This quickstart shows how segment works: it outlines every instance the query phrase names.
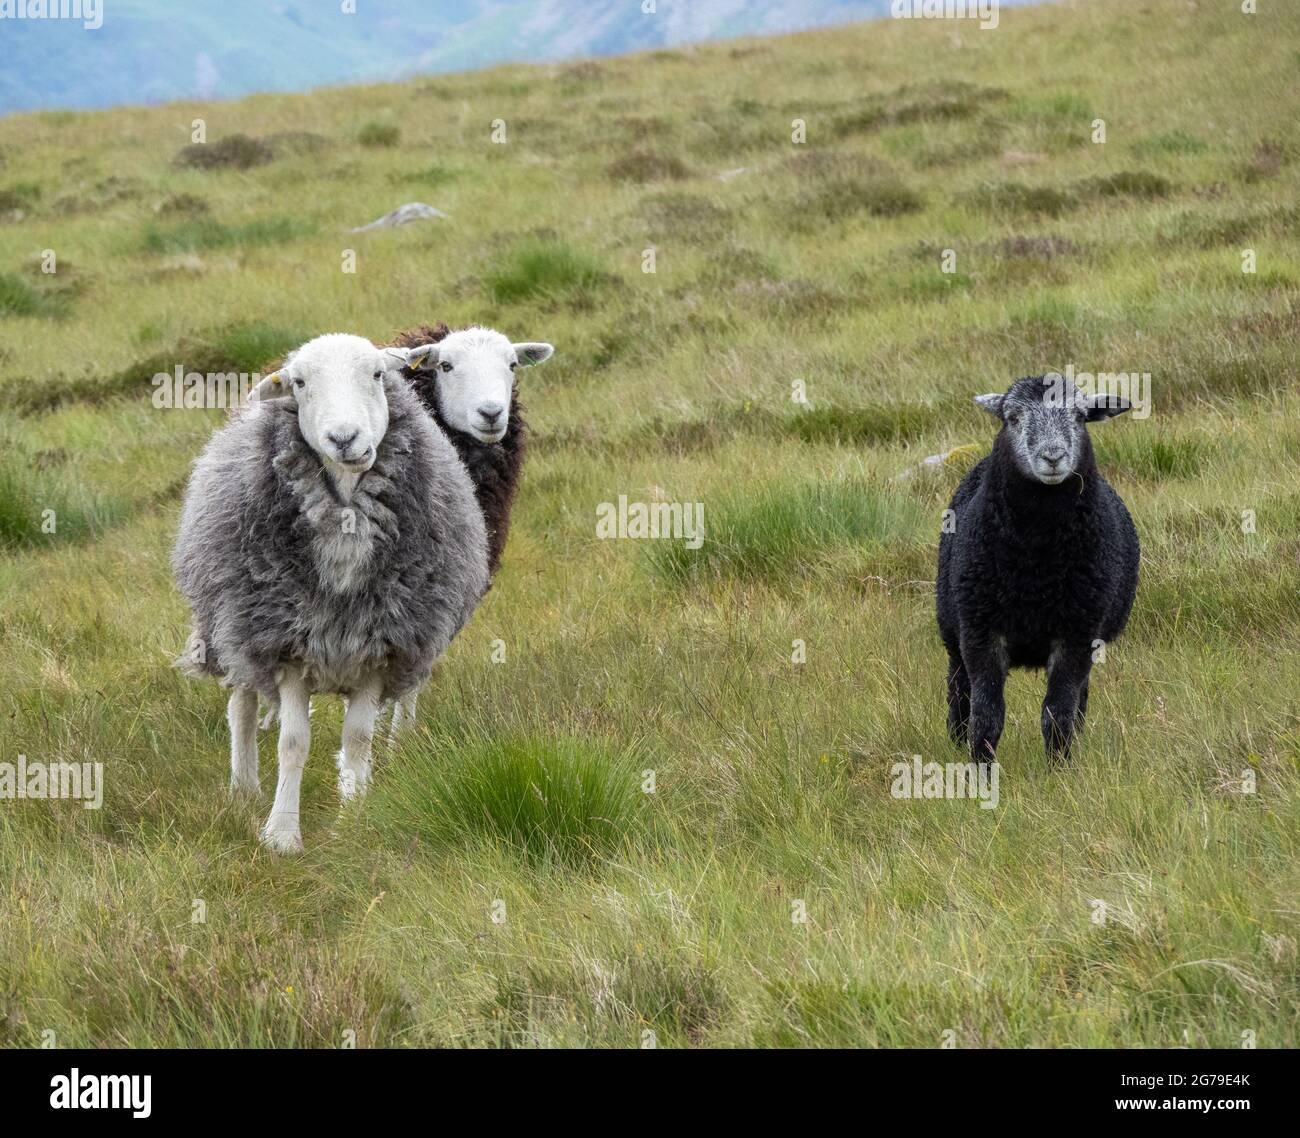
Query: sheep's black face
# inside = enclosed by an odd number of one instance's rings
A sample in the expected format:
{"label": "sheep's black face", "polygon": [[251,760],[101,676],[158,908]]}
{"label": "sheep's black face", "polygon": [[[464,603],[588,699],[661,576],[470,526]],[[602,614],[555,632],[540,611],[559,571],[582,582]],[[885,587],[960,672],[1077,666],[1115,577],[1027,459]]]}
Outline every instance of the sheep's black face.
{"label": "sheep's black face", "polygon": [[1002,420],[1011,455],[1020,474],[1047,485],[1058,485],[1074,473],[1089,450],[1086,422],[1128,411],[1129,403],[1112,397],[1088,395],[1062,376],[1050,374],[1018,380],[1005,395],[992,394],[977,397],[976,402]]}

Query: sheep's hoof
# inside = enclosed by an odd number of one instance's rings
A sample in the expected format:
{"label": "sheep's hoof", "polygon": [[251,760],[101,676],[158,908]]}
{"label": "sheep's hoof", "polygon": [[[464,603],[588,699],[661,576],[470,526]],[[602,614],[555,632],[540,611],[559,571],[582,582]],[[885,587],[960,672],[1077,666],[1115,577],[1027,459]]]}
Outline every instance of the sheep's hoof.
{"label": "sheep's hoof", "polygon": [[295,824],[291,828],[286,825],[272,825],[273,820],[268,822],[261,832],[261,841],[264,847],[273,852],[282,854],[299,853],[303,851],[303,844],[300,832]]}
{"label": "sheep's hoof", "polygon": [[260,796],[261,788],[256,776],[241,778],[232,778],[229,785],[229,792],[232,798],[241,799],[255,798]]}

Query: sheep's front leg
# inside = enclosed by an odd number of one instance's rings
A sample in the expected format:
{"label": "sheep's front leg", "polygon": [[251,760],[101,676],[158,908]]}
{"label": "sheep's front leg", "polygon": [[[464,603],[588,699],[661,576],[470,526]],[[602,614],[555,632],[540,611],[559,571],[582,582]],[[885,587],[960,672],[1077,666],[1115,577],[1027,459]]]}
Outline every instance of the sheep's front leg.
{"label": "sheep's front leg", "polygon": [[287,670],[278,687],[280,728],[278,746],[278,781],[271,813],[262,831],[262,843],[276,852],[296,852],[302,849],[299,817],[301,780],[310,744],[309,697],[307,686],[300,672]]}
{"label": "sheep's front leg", "polygon": [[345,801],[364,795],[371,781],[372,744],[374,730],[381,704],[383,681],[377,678],[352,693],[347,700],[343,726],[342,747],[337,759],[339,774],[338,785],[340,797]]}
{"label": "sheep's front leg", "polygon": [[1003,729],[1005,716],[1004,689],[1008,668],[1007,652],[1004,645],[999,642],[982,641],[972,643],[962,642],[962,659],[970,684],[970,715],[968,737],[972,761],[990,762],[995,760],[997,746]]}
{"label": "sheep's front leg", "polygon": [[231,741],[231,772],[230,789],[232,794],[245,793],[255,793],[259,792],[257,736],[258,723],[257,712],[257,694],[253,689],[234,687],[229,698],[227,712]]}
{"label": "sheep's front leg", "polygon": [[1047,755],[1050,760],[1061,762],[1068,761],[1075,730],[1086,707],[1086,697],[1091,666],[1091,653],[1087,645],[1080,650],[1058,645],[1049,660],[1047,691],[1042,707],[1042,731]]}

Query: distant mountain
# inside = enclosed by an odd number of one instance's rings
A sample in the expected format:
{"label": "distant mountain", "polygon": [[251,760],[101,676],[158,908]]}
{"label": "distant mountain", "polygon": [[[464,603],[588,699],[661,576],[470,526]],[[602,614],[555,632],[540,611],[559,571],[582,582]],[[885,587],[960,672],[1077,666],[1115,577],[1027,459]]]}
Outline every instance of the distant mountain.
{"label": "distant mountain", "polygon": [[778,33],[888,15],[890,0],[592,0],[264,0],[81,0],[85,13],[101,12],[102,26],[87,29],[80,20],[0,18],[0,113],[37,108],[87,108],[192,98],[233,98],[259,91],[293,91],[328,85],[401,78],[412,74],[470,70],[502,62],[553,60],[605,55],[724,37]]}

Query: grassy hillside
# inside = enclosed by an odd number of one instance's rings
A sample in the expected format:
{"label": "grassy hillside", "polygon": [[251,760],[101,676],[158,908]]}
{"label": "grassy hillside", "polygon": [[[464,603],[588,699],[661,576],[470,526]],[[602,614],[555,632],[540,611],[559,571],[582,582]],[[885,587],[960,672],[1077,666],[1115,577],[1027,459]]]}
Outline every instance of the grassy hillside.
{"label": "grassy hillside", "polygon": [[[0,121],[0,718],[4,760],[103,762],[105,805],[0,801],[0,1042],[159,1045],[467,1045],[688,1045],[1229,1046],[1297,1043],[1300,771],[1300,237],[1300,10],[1274,3],[1247,17],[1233,0],[1095,0],[1005,12],[995,33],[944,22],[899,21],[556,68],[511,68],[375,88]],[[422,735],[382,758],[369,801],[341,815],[334,786],[339,701],[318,698],[304,792],[304,856],[274,859],[256,845],[257,807],[228,803],[223,692],[170,669],[188,629],[167,561],[188,464],[222,413],[154,410],[148,378],[158,370],[251,368],[313,333],[345,329],[376,337],[428,319],[486,323],[559,350],[522,382],[535,439],[501,576],[421,700]],[[992,424],[969,398],[1025,374],[1066,367],[1151,373],[1152,414],[1093,428],[1103,468],[1130,505],[1143,542],[1142,582],[1129,630],[1094,674],[1088,731],[1071,770],[1047,768],[1037,725],[1042,676],[1010,680],[1000,805],[890,797],[890,764],[913,755],[949,762],[931,588],[940,514],[960,473],[956,463],[895,481],[926,454],[991,440]],[[596,509],[620,497],[704,503],[707,540],[699,554],[652,541],[597,541]],[[178,166],[194,117],[206,117],[210,144],[244,133],[253,166]],[[450,219],[365,235],[347,232],[409,199],[438,205]],[[263,739],[263,787],[274,784],[273,744]],[[32,256],[54,249],[59,272],[43,275]]]}

